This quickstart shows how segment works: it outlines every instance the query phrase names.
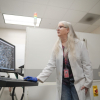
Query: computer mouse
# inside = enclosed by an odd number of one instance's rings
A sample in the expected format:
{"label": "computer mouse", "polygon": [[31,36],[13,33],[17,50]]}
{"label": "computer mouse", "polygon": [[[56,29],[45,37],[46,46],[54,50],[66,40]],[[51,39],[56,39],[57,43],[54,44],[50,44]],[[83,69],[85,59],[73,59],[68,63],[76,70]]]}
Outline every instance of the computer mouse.
{"label": "computer mouse", "polygon": [[28,81],[32,82],[32,80],[28,80],[31,78],[28,78],[24,79],[24,81]]}
{"label": "computer mouse", "polygon": [[23,80],[28,81],[29,81],[30,78],[27,78]]}

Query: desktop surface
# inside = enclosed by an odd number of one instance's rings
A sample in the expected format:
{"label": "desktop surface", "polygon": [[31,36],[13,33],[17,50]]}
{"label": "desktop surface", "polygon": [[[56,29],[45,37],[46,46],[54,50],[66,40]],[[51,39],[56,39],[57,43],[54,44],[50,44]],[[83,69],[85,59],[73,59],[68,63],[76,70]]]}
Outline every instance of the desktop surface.
{"label": "desktop surface", "polygon": [[16,87],[29,86],[38,86],[38,82],[34,82],[26,81],[20,79],[16,79],[10,78],[0,77],[0,87]]}

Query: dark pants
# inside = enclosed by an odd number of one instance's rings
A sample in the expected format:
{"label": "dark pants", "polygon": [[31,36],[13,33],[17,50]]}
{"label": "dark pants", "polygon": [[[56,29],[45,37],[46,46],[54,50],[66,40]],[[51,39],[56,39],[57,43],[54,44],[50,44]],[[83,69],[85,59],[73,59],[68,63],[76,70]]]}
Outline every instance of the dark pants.
{"label": "dark pants", "polygon": [[72,84],[66,85],[62,84],[62,91],[61,100],[79,100],[76,90],[74,86],[74,84]]}

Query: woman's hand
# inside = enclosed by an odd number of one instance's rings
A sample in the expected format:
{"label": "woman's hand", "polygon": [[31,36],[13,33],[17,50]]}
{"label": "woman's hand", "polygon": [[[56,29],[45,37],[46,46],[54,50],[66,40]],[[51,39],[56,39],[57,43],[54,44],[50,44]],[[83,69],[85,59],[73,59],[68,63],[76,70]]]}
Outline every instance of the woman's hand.
{"label": "woman's hand", "polygon": [[88,88],[84,86],[81,88],[81,90],[85,89],[85,94],[87,94],[88,90]]}
{"label": "woman's hand", "polygon": [[40,79],[36,79],[40,82],[43,83]]}
{"label": "woman's hand", "polygon": [[27,81],[37,82],[39,80],[35,77],[28,76],[23,79]]}

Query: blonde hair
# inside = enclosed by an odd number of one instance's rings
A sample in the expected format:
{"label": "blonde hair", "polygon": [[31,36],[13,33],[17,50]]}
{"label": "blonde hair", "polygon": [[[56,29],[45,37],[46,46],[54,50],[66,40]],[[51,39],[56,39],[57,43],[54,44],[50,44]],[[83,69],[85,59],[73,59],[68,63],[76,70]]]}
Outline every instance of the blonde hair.
{"label": "blonde hair", "polygon": [[[78,39],[77,35],[76,35],[72,26],[70,22],[62,21],[58,22],[64,24],[64,27],[69,28],[69,32],[67,38],[66,44],[64,52],[65,52],[65,54],[68,52],[70,52],[72,56],[76,57],[75,56],[75,49],[74,51],[75,47],[75,39]],[[61,40],[60,39],[59,37],[56,43],[55,42],[54,51],[56,55],[57,55],[59,51],[59,44]]]}

